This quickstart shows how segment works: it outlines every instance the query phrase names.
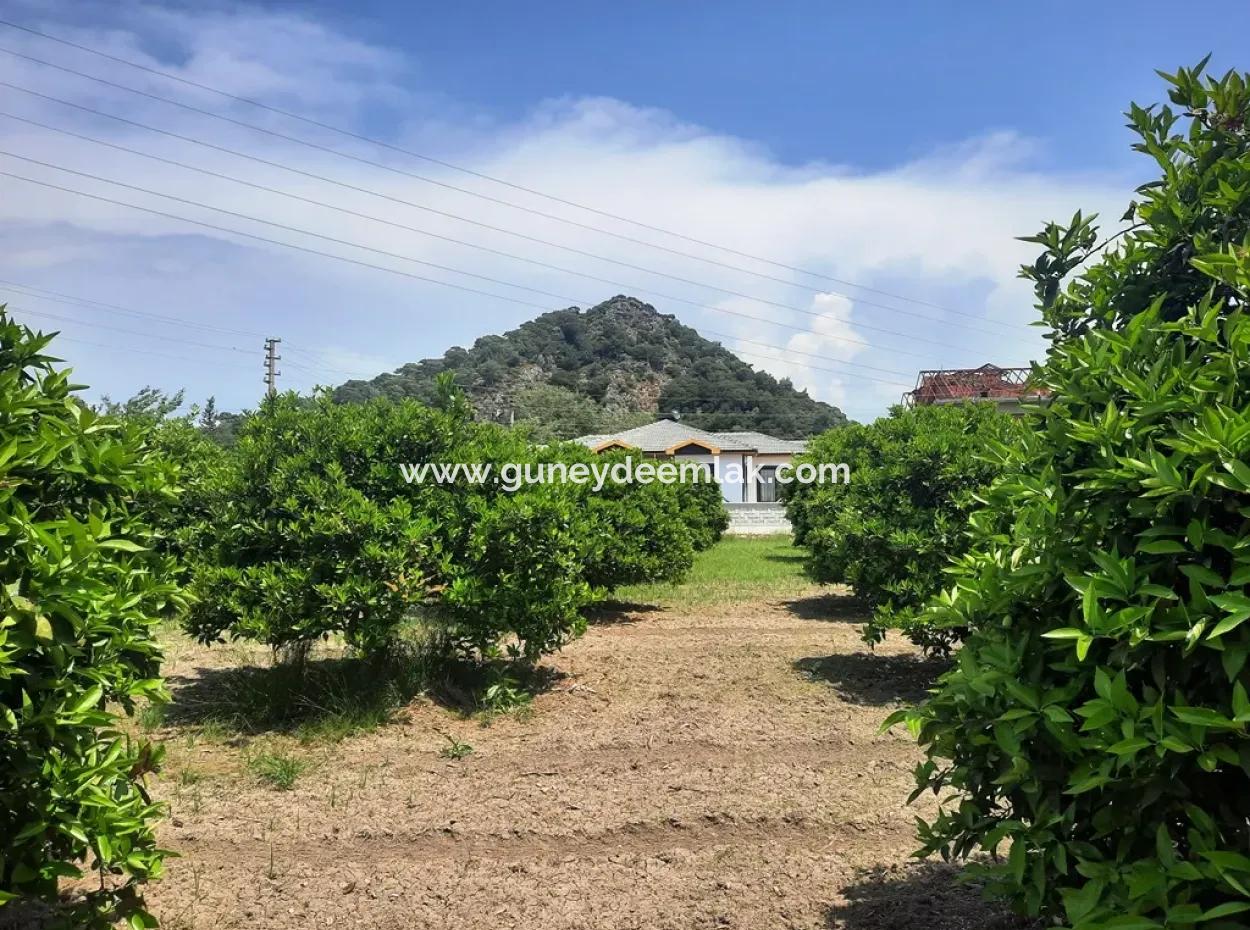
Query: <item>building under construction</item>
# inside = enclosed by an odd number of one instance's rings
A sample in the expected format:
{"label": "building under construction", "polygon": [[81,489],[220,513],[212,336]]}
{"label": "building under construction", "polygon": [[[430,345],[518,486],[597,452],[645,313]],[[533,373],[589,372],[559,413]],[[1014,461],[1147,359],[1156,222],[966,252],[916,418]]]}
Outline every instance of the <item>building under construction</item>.
{"label": "building under construction", "polygon": [[1039,400],[1046,392],[1030,385],[1031,369],[1026,367],[1003,368],[988,363],[978,368],[968,369],[927,370],[920,371],[915,389],[904,395],[903,402],[909,406],[918,405],[951,404],[973,401],[986,401],[995,403],[1002,412],[1017,414],[1022,412],[1021,403]]}

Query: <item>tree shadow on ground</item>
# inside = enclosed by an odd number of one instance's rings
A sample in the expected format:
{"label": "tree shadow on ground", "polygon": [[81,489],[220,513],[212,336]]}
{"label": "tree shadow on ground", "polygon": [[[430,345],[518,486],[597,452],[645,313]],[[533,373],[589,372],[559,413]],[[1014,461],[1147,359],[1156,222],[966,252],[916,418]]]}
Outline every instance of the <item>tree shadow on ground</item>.
{"label": "tree shadow on ground", "polygon": [[123,888],[117,876],[108,876],[98,890],[82,882],[68,888],[62,887],[54,900],[25,897],[18,897],[0,906],[0,930],[68,930],[72,928],[130,926],[129,918],[143,907],[142,896],[136,888]]}
{"label": "tree shadow on ground", "polygon": [[795,552],[777,553],[768,553],[762,556],[764,560],[785,563],[789,564],[797,562],[803,562],[806,558],[806,553],[803,551],[793,551]]}
{"label": "tree shadow on ground", "polygon": [[826,915],[826,926],[831,930],[1024,930],[1038,925],[1012,914],[1000,904],[986,901],[978,884],[959,880],[959,868],[945,863],[922,862],[861,870],[851,885],[843,891],[844,903],[831,906]]}
{"label": "tree shadow on ground", "polygon": [[661,605],[611,600],[604,600],[591,605],[583,611],[589,625],[606,626],[622,624],[632,625],[643,621],[641,614],[663,612]]}
{"label": "tree shadow on ground", "polygon": [[299,663],[196,668],[194,675],[173,675],[167,679],[173,699],[164,709],[161,725],[172,727],[222,727],[243,737],[268,732],[287,732],[305,738],[334,738],[391,723],[416,696],[423,695],[440,705],[466,715],[527,702],[532,696],[547,690],[564,675],[550,666],[525,666],[505,662],[483,663],[436,656],[416,650],[402,650],[382,658],[332,657],[312,659]]}
{"label": "tree shadow on ground", "polygon": [[879,706],[899,702],[913,702],[922,698],[938,676],[950,666],[947,660],[923,659],[914,655],[886,655],[868,652],[801,658],[793,666],[812,679],[829,683],[843,699],[855,704]]}
{"label": "tree shadow on ground", "polygon": [[72,927],[74,918],[83,918],[84,914],[75,914],[68,901],[60,901],[53,903],[27,898],[18,898],[5,904],[0,910],[0,930],[55,930],[59,927]]}
{"label": "tree shadow on ground", "polygon": [[861,599],[848,592],[833,591],[813,596],[783,601],[782,606],[793,615],[804,620],[838,623],[865,623],[869,615],[868,607]]}

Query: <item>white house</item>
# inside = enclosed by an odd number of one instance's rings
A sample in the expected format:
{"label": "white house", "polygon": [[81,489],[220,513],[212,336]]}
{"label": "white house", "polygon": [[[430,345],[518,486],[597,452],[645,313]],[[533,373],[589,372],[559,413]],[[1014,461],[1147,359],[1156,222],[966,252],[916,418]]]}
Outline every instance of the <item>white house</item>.
{"label": "white house", "polygon": [[778,487],[775,477],[777,466],[791,462],[794,456],[805,451],[806,441],[787,440],[752,431],[710,432],[693,427],[672,419],[662,419],[652,423],[616,433],[586,435],[575,439],[596,452],[612,449],[635,450],[648,457],[697,462],[716,467],[723,497],[727,504],[777,504]]}

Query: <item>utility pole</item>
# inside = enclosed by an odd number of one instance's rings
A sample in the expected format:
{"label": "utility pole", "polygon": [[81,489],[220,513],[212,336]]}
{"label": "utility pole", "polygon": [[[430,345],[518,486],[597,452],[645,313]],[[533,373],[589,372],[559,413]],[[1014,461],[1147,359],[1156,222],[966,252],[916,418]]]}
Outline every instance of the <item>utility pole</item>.
{"label": "utility pole", "polygon": [[282,357],[276,354],[277,345],[281,342],[280,338],[269,337],[265,339],[265,356],[264,365],[266,373],[264,379],[267,388],[266,395],[272,397],[276,392],[276,379],[282,373],[276,369],[276,362]]}

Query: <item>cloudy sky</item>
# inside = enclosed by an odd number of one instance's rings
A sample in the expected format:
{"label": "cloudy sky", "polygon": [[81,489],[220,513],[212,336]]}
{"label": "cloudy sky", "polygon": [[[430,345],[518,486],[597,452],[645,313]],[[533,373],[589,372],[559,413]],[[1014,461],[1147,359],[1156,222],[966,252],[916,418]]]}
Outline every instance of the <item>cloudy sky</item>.
{"label": "cloudy sky", "polygon": [[[1191,63],[1213,50],[1217,67],[1230,67],[1250,13],[1229,3],[1223,26],[1206,32],[1151,3],[961,4],[958,18],[945,5],[907,1],[872,13],[840,3],[434,3],[369,0],[235,4],[6,0],[0,18],[70,41],[83,49],[0,25],[0,296],[29,324],[64,332],[58,350],[95,395],[127,396],[148,383],[237,410],[259,399],[263,336],[283,338],[282,385],[300,389],[376,373],[512,327],[550,308],[591,305],[620,292],[636,295],[860,420],[881,414],[924,368],[1026,363],[1041,352],[1029,288],[1015,273],[1035,249],[1013,239],[1080,208],[1116,218],[1150,167],[1129,151],[1121,110],[1161,96],[1152,68]],[[252,99],[378,141],[378,145],[194,86]]]}

